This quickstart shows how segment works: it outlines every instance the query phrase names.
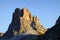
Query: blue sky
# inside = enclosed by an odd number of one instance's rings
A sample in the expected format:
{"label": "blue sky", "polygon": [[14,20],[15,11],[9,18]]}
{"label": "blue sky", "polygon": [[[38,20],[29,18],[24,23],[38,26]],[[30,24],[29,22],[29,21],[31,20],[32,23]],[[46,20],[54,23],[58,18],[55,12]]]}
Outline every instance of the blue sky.
{"label": "blue sky", "polygon": [[48,28],[52,27],[55,23],[57,19],[60,15],[60,0],[0,0],[0,32],[6,32],[10,23],[11,23],[12,17],[12,15],[15,9],[17,8],[21,8],[21,9],[25,7],[26,8],[32,13],[30,14],[37,16],[40,22],[44,27],[44,28]]}

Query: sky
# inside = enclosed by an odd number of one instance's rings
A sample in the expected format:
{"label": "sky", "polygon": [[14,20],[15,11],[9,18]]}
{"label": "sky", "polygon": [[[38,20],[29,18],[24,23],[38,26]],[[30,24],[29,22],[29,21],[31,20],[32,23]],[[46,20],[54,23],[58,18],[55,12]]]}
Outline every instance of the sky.
{"label": "sky", "polygon": [[12,15],[15,9],[18,8],[22,9],[23,8],[27,8],[33,16],[37,16],[40,22],[40,24],[42,24],[44,28],[47,28],[45,29],[50,28],[53,26],[60,15],[60,0],[0,0],[0,32],[6,32],[8,30],[9,24],[10,24],[12,19]]}

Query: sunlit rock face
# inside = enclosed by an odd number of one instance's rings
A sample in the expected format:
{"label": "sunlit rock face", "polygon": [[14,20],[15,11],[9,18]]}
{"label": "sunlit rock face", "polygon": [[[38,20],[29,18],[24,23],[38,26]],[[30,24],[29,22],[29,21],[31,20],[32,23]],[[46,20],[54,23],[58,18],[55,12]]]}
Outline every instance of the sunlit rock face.
{"label": "sunlit rock face", "polygon": [[46,30],[46,29],[43,28],[43,27],[40,23],[37,17],[35,16],[33,16],[33,19],[32,24],[31,24],[34,29],[40,34],[44,34]]}
{"label": "sunlit rock face", "polygon": [[29,11],[25,8],[21,10],[23,10],[23,16],[24,14],[23,18],[27,20],[32,21],[32,16]]}

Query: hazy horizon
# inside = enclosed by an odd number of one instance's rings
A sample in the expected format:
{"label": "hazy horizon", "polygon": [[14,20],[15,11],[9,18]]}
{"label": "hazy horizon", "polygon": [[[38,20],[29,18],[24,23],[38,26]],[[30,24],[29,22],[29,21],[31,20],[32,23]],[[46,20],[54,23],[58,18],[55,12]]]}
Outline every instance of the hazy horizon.
{"label": "hazy horizon", "polygon": [[43,26],[43,27],[47,29],[47,28],[51,28],[53,26],[60,15],[60,0],[1,0],[0,3],[0,32],[5,32],[8,28],[9,24],[10,24],[12,19],[12,15],[15,9],[17,8],[21,8],[21,9],[25,7],[29,10],[32,15],[35,16],[33,15],[37,16],[40,22]]}

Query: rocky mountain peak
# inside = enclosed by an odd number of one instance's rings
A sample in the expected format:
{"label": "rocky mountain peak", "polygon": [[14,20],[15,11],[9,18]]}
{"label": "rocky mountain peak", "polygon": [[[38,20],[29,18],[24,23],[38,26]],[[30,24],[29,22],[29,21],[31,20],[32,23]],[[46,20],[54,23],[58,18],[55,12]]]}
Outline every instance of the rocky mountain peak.
{"label": "rocky mountain peak", "polygon": [[8,30],[6,32],[3,36],[5,37],[3,38],[8,38],[13,37],[19,35],[28,35],[26,34],[30,35],[28,34],[37,35],[41,35],[45,33],[46,31],[45,27],[44,29],[43,27],[40,23],[37,17],[36,16],[32,16],[28,9],[24,8],[23,9],[17,8],[16,8],[14,12],[12,17],[12,21],[9,26]]}
{"label": "rocky mountain peak", "polygon": [[7,33],[0,33],[0,40],[60,40],[60,15],[58,19],[59,20],[57,20],[55,25],[52,27],[46,30],[40,23],[38,18],[36,16],[32,16],[28,9],[24,8],[23,9],[17,8],[16,8],[13,14],[12,19],[12,20],[7,31],[5,32]]}

